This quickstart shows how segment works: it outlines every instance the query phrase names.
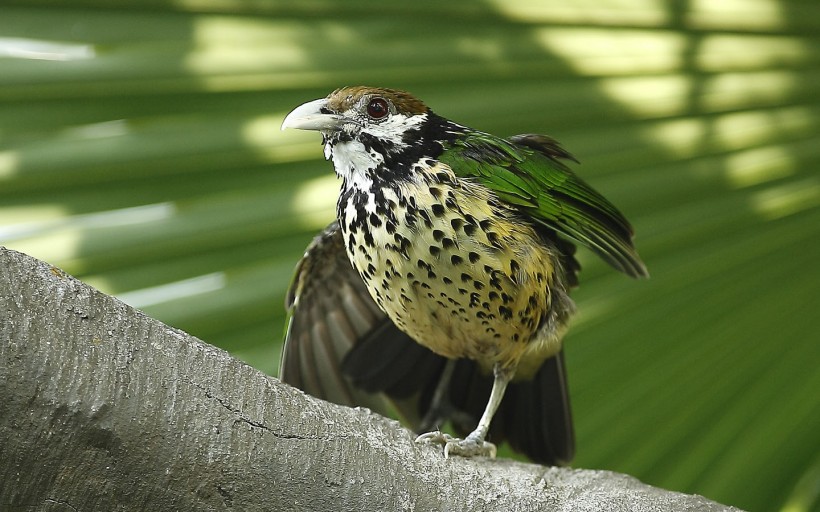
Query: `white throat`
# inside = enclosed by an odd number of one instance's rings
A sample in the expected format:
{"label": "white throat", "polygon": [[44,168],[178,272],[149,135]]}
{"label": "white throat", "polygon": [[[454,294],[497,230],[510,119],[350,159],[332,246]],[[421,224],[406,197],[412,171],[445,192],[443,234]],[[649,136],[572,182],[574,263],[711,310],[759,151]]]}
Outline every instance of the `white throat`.
{"label": "white throat", "polygon": [[343,178],[348,187],[352,187],[364,191],[369,191],[373,183],[371,176],[374,171],[383,161],[383,156],[374,151],[368,152],[363,144],[356,140],[346,142],[339,142],[332,146],[329,144],[325,144],[325,157],[333,162],[336,174]]}

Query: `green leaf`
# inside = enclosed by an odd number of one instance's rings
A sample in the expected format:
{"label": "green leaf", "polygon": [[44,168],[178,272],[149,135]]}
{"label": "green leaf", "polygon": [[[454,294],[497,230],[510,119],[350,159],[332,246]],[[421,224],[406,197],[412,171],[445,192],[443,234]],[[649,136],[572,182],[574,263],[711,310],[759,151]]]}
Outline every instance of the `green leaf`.
{"label": "green leaf", "polygon": [[[271,1],[6,0],[0,13],[0,244],[32,254],[144,307],[150,314],[233,352],[261,369],[275,371],[284,322],[284,295],[292,270],[312,236],[332,218],[337,186],[316,134],[280,132],[278,126],[289,109],[344,85],[363,84],[408,89],[443,117],[504,138],[519,133],[549,133],[582,162],[572,171],[615,205],[634,226],[636,247],[653,278],[634,282],[611,270],[592,251],[579,250],[581,287],[574,293],[579,312],[565,342],[577,437],[576,466],[625,471],[650,484],[709,497],[748,510],[820,511],[820,371],[820,293],[820,38],[820,3],[800,0],[763,0],[752,2],[589,2],[498,0],[477,2]],[[483,170],[511,202],[534,209],[537,185],[516,173],[499,175]],[[567,195],[584,195],[564,182]]]}

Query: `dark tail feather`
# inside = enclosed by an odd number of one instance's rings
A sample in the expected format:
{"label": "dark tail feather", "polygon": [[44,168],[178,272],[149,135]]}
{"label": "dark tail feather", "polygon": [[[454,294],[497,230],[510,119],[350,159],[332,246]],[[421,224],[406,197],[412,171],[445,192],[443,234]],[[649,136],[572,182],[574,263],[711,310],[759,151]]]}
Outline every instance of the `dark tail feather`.
{"label": "dark tail feather", "polygon": [[551,465],[564,465],[570,462],[574,456],[575,442],[563,353],[563,351],[546,361],[531,381],[513,382],[508,388],[499,415],[503,416],[504,434],[511,447],[516,451],[527,454],[533,461]]}

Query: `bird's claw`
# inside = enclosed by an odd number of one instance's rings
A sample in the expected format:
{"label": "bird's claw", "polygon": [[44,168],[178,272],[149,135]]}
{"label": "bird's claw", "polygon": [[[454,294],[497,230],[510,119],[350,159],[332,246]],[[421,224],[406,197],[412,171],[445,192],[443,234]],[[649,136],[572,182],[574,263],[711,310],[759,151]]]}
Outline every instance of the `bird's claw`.
{"label": "bird's claw", "polygon": [[451,455],[466,457],[484,456],[483,457],[495,458],[497,450],[495,444],[468,436],[464,439],[460,439],[439,431],[433,431],[418,436],[415,441],[424,444],[440,444],[444,446],[444,455],[446,459]]}

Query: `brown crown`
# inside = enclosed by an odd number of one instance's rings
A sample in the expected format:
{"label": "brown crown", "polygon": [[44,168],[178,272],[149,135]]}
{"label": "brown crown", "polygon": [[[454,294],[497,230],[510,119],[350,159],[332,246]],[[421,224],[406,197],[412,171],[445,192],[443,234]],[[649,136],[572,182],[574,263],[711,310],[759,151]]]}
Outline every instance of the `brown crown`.
{"label": "brown crown", "polygon": [[350,86],[337,89],[328,96],[328,107],[336,112],[345,112],[358,102],[364,96],[380,96],[388,100],[394,105],[398,112],[407,115],[421,114],[427,112],[427,107],[423,102],[404,91],[393,89],[362,86]]}

